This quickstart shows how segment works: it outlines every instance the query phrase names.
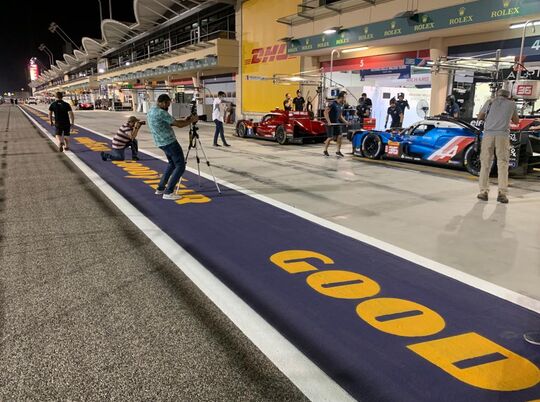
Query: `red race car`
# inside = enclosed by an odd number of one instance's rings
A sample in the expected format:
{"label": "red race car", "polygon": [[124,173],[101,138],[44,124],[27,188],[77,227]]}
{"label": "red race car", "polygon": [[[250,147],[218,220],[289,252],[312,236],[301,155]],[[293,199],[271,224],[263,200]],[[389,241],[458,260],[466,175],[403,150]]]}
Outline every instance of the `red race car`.
{"label": "red race car", "polygon": [[264,116],[259,123],[252,120],[242,120],[237,123],[236,129],[236,133],[240,138],[253,137],[273,140],[282,145],[289,143],[320,142],[324,141],[327,137],[325,123],[318,120],[311,119],[308,112],[290,112],[277,109]]}

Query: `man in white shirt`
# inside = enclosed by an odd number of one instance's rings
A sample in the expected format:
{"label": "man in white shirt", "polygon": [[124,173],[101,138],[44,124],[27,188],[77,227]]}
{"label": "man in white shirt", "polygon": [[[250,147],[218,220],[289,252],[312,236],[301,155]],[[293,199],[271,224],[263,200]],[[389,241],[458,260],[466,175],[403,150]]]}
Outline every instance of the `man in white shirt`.
{"label": "man in white shirt", "polygon": [[489,183],[489,176],[495,152],[497,157],[498,184],[499,190],[497,201],[504,204],[508,203],[507,193],[508,191],[508,177],[510,150],[509,127],[511,121],[515,124],[519,124],[519,118],[515,102],[510,99],[510,92],[506,90],[502,89],[497,92],[497,96],[486,103],[481,110],[478,116],[479,120],[485,120],[484,129],[481,146],[481,169],[479,182],[480,192],[477,198],[484,201],[488,201]]}
{"label": "man in white shirt", "polygon": [[223,91],[219,91],[217,96],[214,100],[213,105],[213,109],[212,118],[216,126],[213,144],[216,148],[220,146],[217,141],[220,135],[222,142],[224,146],[229,147],[230,145],[226,142],[224,134],[224,106],[223,101],[225,97],[225,93]]}

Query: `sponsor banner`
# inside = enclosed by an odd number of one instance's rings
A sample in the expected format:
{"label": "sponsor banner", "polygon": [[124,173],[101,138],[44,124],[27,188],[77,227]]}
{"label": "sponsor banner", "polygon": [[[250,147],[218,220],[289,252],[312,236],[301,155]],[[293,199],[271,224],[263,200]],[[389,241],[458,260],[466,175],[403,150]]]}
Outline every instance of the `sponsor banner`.
{"label": "sponsor banner", "polygon": [[523,17],[540,13],[540,1],[532,0],[479,0],[417,14],[410,19],[404,18],[397,18],[350,28],[344,30],[339,33],[328,35],[324,34],[292,40],[288,44],[288,54],[294,54],[324,48],[328,48],[365,43],[371,41],[403,36],[424,32],[457,27],[480,23],[495,21],[503,19]]}
{"label": "sponsor banner", "polygon": [[275,85],[272,80],[263,80],[263,78],[270,78],[275,74],[295,74],[300,72],[300,58],[292,57],[287,54],[287,44],[278,40],[288,35],[287,27],[276,22],[278,18],[287,13],[291,14],[297,11],[297,6],[301,0],[280,3],[279,7],[267,0],[249,0],[243,2],[242,7],[242,112],[253,113],[264,113],[281,106],[288,91],[294,97],[298,85]]}

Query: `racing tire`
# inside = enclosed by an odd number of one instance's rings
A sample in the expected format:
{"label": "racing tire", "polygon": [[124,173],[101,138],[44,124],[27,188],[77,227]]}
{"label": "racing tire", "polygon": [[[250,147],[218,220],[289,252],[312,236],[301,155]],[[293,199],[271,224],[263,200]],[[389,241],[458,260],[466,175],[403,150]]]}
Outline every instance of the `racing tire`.
{"label": "racing tire", "polygon": [[239,123],[236,129],[236,134],[238,137],[245,138],[246,136],[246,131],[247,131],[246,127],[244,123]]}
{"label": "racing tire", "polygon": [[476,149],[475,144],[471,144],[466,150],[464,154],[464,166],[469,173],[475,176],[479,176],[481,167],[480,156],[480,152]]}
{"label": "racing tire", "polygon": [[286,145],[288,141],[287,136],[287,134],[285,129],[283,126],[279,126],[276,128],[275,137],[276,141],[281,145]]}
{"label": "racing tire", "polygon": [[380,159],[384,152],[384,146],[382,140],[380,136],[375,134],[367,134],[362,140],[361,149],[363,156],[369,159]]}

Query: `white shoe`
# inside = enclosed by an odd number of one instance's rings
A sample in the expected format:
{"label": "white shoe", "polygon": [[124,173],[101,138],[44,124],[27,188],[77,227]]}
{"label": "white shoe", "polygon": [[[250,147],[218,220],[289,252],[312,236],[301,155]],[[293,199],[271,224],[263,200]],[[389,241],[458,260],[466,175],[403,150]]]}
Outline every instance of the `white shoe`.
{"label": "white shoe", "polygon": [[173,193],[169,194],[163,194],[163,199],[166,200],[180,200],[182,197],[180,195]]}
{"label": "white shoe", "polygon": [[156,190],[155,193],[155,195],[162,195],[164,194],[164,190]]}

